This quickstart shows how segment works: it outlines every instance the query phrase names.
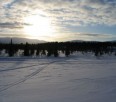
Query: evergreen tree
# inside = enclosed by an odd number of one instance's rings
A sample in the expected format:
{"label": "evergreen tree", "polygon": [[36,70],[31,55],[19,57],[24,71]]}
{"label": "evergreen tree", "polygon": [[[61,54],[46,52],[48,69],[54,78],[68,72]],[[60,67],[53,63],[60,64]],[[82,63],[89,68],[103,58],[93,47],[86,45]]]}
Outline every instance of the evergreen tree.
{"label": "evergreen tree", "polygon": [[69,48],[66,48],[65,52],[65,56],[68,57],[70,55],[70,51]]}
{"label": "evergreen tree", "polygon": [[59,56],[58,50],[55,50],[54,52],[54,56],[57,57]]}
{"label": "evergreen tree", "polygon": [[29,45],[26,41],[26,44],[24,48],[24,56],[29,56],[30,55],[29,50]]}
{"label": "evergreen tree", "polygon": [[9,49],[8,53],[11,58],[14,54],[13,47],[12,38],[11,41],[9,45]]}

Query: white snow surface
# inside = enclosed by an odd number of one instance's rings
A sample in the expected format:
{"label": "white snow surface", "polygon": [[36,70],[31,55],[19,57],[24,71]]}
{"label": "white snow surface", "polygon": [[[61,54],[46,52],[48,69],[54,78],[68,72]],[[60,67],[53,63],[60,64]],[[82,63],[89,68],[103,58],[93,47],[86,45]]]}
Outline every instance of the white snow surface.
{"label": "white snow surface", "polygon": [[116,102],[116,57],[111,56],[107,56],[99,58],[85,56],[85,57],[76,56],[78,57],[72,57],[64,58],[66,57],[54,58],[4,58],[0,58],[0,102]]}

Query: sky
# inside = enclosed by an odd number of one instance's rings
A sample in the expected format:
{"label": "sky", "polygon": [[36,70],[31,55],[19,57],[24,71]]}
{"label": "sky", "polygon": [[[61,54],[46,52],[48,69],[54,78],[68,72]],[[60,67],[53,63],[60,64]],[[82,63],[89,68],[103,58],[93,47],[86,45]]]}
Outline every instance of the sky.
{"label": "sky", "polygon": [[116,40],[116,0],[0,0],[0,37],[20,37],[36,39],[50,41],[60,41],[77,40],[98,41],[103,41]]}

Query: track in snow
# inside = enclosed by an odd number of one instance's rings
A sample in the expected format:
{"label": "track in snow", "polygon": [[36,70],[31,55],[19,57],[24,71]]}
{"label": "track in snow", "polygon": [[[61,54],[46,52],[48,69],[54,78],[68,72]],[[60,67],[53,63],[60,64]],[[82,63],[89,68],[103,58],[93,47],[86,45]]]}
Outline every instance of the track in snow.
{"label": "track in snow", "polygon": [[[14,70],[21,69],[28,68],[36,66],[37,66],[39,65],[38,64],[33,64],[35,65],[32,65],[21,67],[12,68],[8,69],[4,69],[0,70],[0,72],[4,72]],[[40,65],[43,65],[43,62],[42,64],[39,64]],[[45,64],[50,64],[48,63],[44,63]]]}
{"label": "track in snow", "polygon": [[[14,86],[24,82],[39,73],[50,65],[56,62],[59,62],[59,61],[52,61],[52,62],[47,63],[48,64],[38,69],[30,74],[23,77],[25,77],[17,81],[13,82],[13,83],[6,85],[1,88],[0,88],[0,92],[6,91],[4,91]],[[38,65],[32,65],[28,67],[38,66]],[[22,68],[27,68],[28,66],[27,67],[22,67]],[[21,69],[21,67],[16,69]],[[11,70],[15,70],[15,69],[11,69]],[[39,64],[40,65],[40,64]],[[5,70],[4,70],[5,71]],[[7,71],[7,70],[6,71]]]}

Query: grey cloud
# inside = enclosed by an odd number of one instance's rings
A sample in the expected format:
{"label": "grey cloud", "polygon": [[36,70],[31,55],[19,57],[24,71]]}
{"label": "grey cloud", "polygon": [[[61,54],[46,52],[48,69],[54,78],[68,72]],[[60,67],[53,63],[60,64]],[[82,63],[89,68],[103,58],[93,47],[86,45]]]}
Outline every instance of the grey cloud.
{"label": "grey cloud", "polygon": [[4,22],[6,23],[0,23],[0,28],[4,28],[15,29],[21,29],[25,26],[23,25],[27,26],[30,26],[30,24],[24,23],[23,24],[19,22],[12,23],[8,22]]}
{"label": "grey cloud", "polygon": [[69,34],[70,36],[70,39],[74,39],[75,38],[79,40],[84,40],[82,39],[87,40],[91,40],[96,41],[94,40],[101,41],[105,41],[109,40],[116,39],[116,35],[102,34],[98,34],[94,33],[96,34],[92,33],[88,34],[89,33],[74,33],[76,34],[71,34],[73,35]]}
{"label": "grey cloud", "polygon": [[105,0],[85,0],[86,3],[93,4],[101,4],[102,5],[106,3]]}
{"label": "grey cloud", "polygon": [[107,36],[107,37],[112,35],[106,34],[102,34],[90,33],[74,33],[71,35],[76,36],[82,36],[95,37],[103,37]]}
{"label": "grey cloud", "polygon": [[65,41],[68,40],[66,41],[71,40],[83,40],[83,39],[88,41],[92,41],[90,40],[95,41],[106,41],[114,39],[115,40],[116,39],[116,35],[102,34],[98,34],[94,33],[96,34],[92,33],[70,33],[70,32],[66,34],[64,33],[60,34],[63,35],[56,38],[54,38],[61,41]]}
{"label": "grey cloud", "polygon": [[[22,34],[8,34],[4,33],[6,34],[0,34],[0,37],[22,37]],[[24,35],[23,34],[23,36],[24,36]]]}

